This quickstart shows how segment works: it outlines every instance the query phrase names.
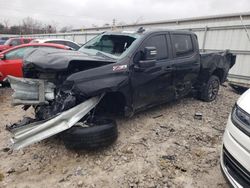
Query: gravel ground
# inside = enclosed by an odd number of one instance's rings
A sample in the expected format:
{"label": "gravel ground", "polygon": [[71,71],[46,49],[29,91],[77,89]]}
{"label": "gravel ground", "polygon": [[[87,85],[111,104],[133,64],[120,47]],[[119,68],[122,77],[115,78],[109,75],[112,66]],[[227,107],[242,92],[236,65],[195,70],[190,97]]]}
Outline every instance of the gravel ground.
{"label": "gravel ground", "polygon": [[[18,151],[6,151],[9,141],[11,135],[5,130],[5,125],[13,123],[22,118],[26,114],[33,114],[32,110],[25,112],[19,107],[10,107],[12,89],[6,88],[0,88],[0,173],[0,187],[16,187],[20,188],[39,187],[124,187],[155,187],[159,188],[164,187],[229,187],[220,172],[219,159],[223,132],[231,109],[239,95],[234,93],[231,88],[226,86],[221,88],[217,100],[210,103],[202,102],[192,98],[185,98],[175,102],[157,107],[138,114],[129,119],[125,118],[118,118],[117,121],[119,132],[119,137],[115,144],[102,150],[93,152],[80,152],[70,151],[65,148],[61,140],[56,137],[51,138]],[[203,114],[202,120],[194,119],[194,115],[197,111]]]}

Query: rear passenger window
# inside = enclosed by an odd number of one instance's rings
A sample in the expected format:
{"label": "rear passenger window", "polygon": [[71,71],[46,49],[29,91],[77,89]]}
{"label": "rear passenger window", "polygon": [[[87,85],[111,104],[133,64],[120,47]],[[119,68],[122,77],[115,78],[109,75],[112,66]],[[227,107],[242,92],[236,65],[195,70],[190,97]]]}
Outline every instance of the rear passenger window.
{"label": "rear passenger window", "polygon": [[173,34],[172,36],[171,34],[172,44],[176,54],[176,57],[179,57],[186,56],[192,53],[194,50],[192,42],[191,35],[185,34]]}
{"label": "rear passenger window", "polygon": [[167,51],[168,53],[167,47],[167,43],[165,35],[156,35],[158,36],[154,36],[148,39],[145,44],[145,47],[156,47],[157,53],[156,58],[158,59],[156,60],[166,59],[168,56]]}

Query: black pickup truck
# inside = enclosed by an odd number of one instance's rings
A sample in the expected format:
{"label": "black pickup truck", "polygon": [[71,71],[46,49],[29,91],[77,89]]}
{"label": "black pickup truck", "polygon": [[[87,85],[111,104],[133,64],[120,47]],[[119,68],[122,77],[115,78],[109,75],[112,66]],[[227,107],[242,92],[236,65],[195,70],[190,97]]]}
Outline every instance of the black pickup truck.
{"label": "black pickup truck", "polygon": [[[131,116],[135,113],[153,106],[177,99],[185,96],[192,92],[197,98],[209,102],[215,100],[218,93],[219,87],[226,79],[229,70],[235,63],[236,56],[226,51],[215,53],[200,53],[198,43],[197,37],[194,33],[187,31],[163,30],[156,30],[146,31],[141,28],[136,32],[106,32],[99,35],[88,42],[77,51],[34,49],[25,55],[23,70],[25,79],[19,78],[9,78],[12,88],[17,92],[14,95],[14,104],[23,104],[25,109],[31,106],[35,109],[35,119],[30,119],[24,123],[15,124],[9,127],[10,131],[26,125],[37,121],[43,123],[56,117],[64,112],[69,111],[78,105],[91,98],[99,95],[98,103],[77,123],[83,121],[85,126],[74,126],[62,133],[66,146],[75,149],[92,149],[101,146],[107,145],[115,140],[117,136],[117,130],[114,121],[97,118],[109,112],[123,114],[126,116]],[[30,84],[27,80],[31,80],[37,81],[38,85],[43,80],[43,85],[38,87],[37,92],[29,91],[30,87],[23,87],[22,92],[18,92],[20,84],[17,80],[23,83]]]}

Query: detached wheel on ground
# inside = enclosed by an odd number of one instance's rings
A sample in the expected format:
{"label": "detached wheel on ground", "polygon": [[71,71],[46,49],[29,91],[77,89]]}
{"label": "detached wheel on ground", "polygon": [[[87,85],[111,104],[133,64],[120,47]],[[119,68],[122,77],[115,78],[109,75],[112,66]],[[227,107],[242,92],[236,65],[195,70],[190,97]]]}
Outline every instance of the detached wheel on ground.
{"label": "detached wheel on ground", "polygon": [[94,118],[91,122],[87,122],[85,126],[74,126],[68,130],[62,133],[62,138],[66,147],[66,148],[74,150],[93,150],[105,147],[111,145],[117,138],[118,137],[118,133],[117,126],[115,121],[110,119],[106,119]]}
{"label": "detached wheel on ground", "polygon": [[205,86],[201,92],[201,99],[206,102],[210,102],[216,99],[216,97],[217,97],[220,85],[220,81],[218,77],[214,75],[212,75],[209,79]]}

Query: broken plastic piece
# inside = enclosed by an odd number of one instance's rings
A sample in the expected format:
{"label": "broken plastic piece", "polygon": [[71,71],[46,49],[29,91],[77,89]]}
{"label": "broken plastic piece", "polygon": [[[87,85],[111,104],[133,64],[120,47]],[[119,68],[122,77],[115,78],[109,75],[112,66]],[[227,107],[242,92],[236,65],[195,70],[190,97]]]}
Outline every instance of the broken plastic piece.
{"label": "broken plastic piece", "polygon": [[55,86],[54,84],[45,80],[37,79],[19,78],[12,76],[8,76],[7,79],[11,85],[11,87],[14,91],[12,104],[15,105],[25,104],[29,105],[34,104],[42,104],[47,103],[55,98],[54,94],[54,90]]}
{"label": "broken plastic piece", "polygon": [[198,112],[196,114],[195,112],[194,119],[202,120],[202,113]]}
{"label": "broken plastic piece", "polygon": [[46,121],[41,121],[29,124],[16,129],[10,131],[13,133],[13,137],[11,140],[13,144],[13,149],[20,149],[31,144],[42,140],[59,133],[66,130],[70,128],[74,125],[80,120],[92,109],[97,105],[102,97],[103,96],[98,96],[100,97],[95,97],[91,98],[80,104],[66,111],[65,111],[58,115],[53,118]]}

